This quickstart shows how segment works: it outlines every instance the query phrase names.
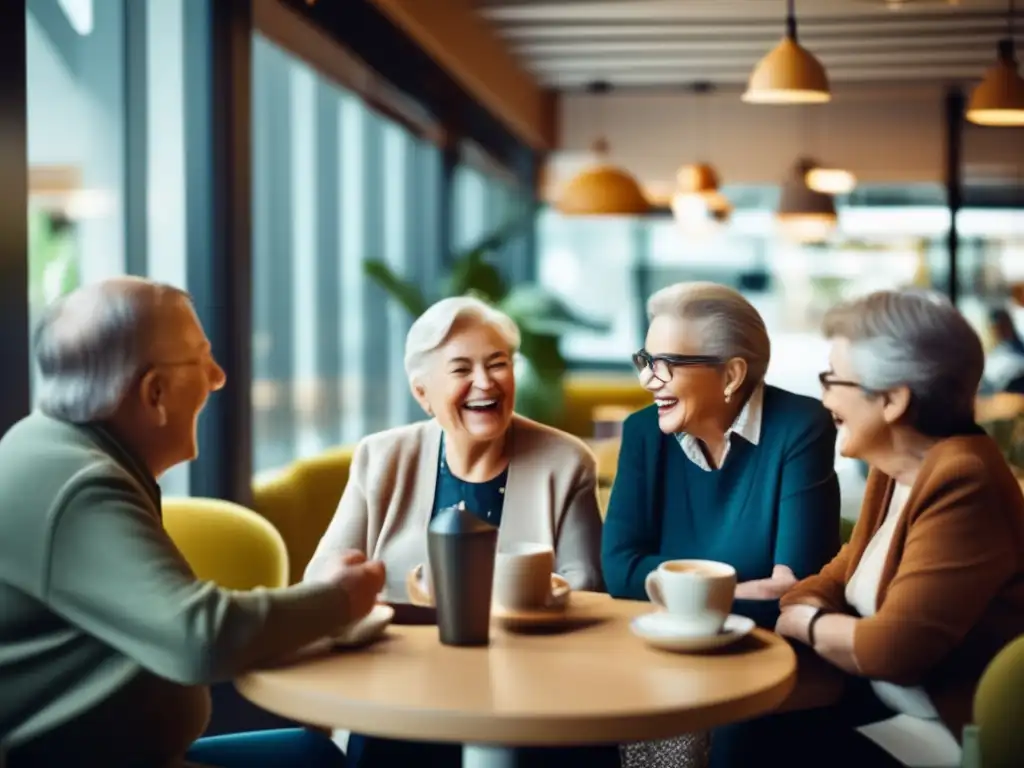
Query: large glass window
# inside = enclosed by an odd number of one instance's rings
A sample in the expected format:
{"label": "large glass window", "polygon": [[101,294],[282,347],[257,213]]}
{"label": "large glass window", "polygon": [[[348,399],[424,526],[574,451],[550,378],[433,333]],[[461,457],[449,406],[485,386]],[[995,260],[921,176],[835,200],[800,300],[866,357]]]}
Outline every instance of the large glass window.
{"label": "large glass window", "polygon": [[[140,274],[187,288],[185,237],[183,0],[141,0],[132,3],[90,0],[66,1],[28,0],[26,12],[30,231],[29,258],[30,319],[33,326],[47,303],[80,285],[124,273]],[[188,493],[188,468],[182,465],[160,480],[167,494]]]}
{"label": "large glass window", "polygon": [[[683,231],[670,216],[638,219],[564,217],[548,209],[540,216],[538,229],[539,279],[544,286],[560,295],[572,308],[610,324],[608,333],[582,331],[565,336],[562,349],[576,370],[620,368],[622,377],[633,376],[628,355],[643,343],[646,326],[644,307],[647,297],[660,288],[681,281],[706,280],[730,285],[741,291],[762,313],[772,340],[772,360],[766,380],[771,384],[820,398],[817,374],[827,366],[827,344],[819,332],[823,312],[838,300],[877,289],[913,285],[946,288],[945,243],[949,228],[949,213],[942,205],[888,207],[856,205],[841,207],[838,231],[826,245],[798,246],[780,237],[773,220],[773,191],[747,190],[736,198],[762,201],[736,210],[729,225],[701,231]],[[863,487],[861,466],[837,456],[846,516],[856,516]],[[971,258],[965,245],[965,264]]]}
{"label": "large glass window", "polygon": [[580,315],[609,324],[608,333],[583,330],[567,334],[563,340],[563,353],[569,360],[585,365],[616,363],[628,365],[631,355],[639,346],[644,330],[642,326],[643,306],[640,295],[644,292],[641,255],[647,234],[645,221],[629,218],[607,217],[581,218],[563,217],[547,208],[538,218],[538,281]]}
{"label": "large glass window", "polygon": [[452,227],[454,248],[458,251],[471,247],[501,227],[524,215],[524,196],[515,184],[500,176],[486,173],[469,164],[464,163],[456,166],[453,177]]}
{"label": "large glass window", "polygon": [[366,260],[383,261],[396,275],[430,288],[440,258],[431,235],[439,210],[435,193],[440,175],[440,152],[407,129],[369,108],[362,99],[330,81],[299,59],[259,35],[253,44],[253,257],[254,261],[253,344],[254,469],[259,473],[338,444],[355,442],[366,434],[406,422],[416,413],[403,370],[404,337],[411,320],[404,309],[364,274]]}

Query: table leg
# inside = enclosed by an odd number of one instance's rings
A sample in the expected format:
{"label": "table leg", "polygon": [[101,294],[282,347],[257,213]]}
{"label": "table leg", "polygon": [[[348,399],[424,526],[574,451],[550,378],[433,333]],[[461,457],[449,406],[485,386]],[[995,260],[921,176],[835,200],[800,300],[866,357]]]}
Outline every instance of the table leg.
{"label": "table leg", "polygon": [[515,748],[490,745],[480,745],[464,744],[462,751],[462,768],[516,768],[521,763],[517,758],[517,752]]}

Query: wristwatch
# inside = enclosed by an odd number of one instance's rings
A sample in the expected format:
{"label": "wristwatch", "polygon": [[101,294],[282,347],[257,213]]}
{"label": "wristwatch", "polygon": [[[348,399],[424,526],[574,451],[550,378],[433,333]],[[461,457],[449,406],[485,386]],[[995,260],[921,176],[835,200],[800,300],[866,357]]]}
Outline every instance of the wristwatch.
{"label": "wristwatch", "polygon": [[812,649],[816,646],[815,637],[815,625],[820,618],[829,613],[827,609],[821,607],[817,607],[814,613],[809,620],[807,629],[808,643]]}

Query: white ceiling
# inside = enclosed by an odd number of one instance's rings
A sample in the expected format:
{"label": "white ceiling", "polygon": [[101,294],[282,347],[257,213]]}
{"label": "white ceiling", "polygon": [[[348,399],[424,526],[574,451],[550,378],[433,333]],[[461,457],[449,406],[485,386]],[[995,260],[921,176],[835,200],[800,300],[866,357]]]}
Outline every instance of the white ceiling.
{"label": "white ceiling", "polygon": [[[576,90],[598,80],[623,88],[669,88],[705,81],[720,85],[744,84],[757,61],[778,42],[784,30],[785,0],[475,0],[480,13],[495,27],[517,55],[544,85],[561,90]],[[800,41],[821,59],[833,82],[912,81],[949,82],[976,79],[995,58],[995,44],[1007,31],[1008,0],[796,0]],[[1024,46],[1020,10],[1016,27],[1019,48]]]}

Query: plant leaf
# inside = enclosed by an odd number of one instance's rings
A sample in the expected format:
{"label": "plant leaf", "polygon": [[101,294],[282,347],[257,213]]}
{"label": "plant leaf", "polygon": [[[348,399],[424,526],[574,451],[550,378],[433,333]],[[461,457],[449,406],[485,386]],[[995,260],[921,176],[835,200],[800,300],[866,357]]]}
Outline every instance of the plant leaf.
{"label": "plant leaf", "polygon": [[514,288],[499,304],[499,308],[515,320],[522,331],[538,335],[559,336],[575,330],[589,330],[597,332],[607,332],[611,325],[604,321],[583,317],[570,310],[564,301],[549,291],[537,285],[522,285]]}
{"label": "plant leaf", "polygon": [[428,303],[419,287],[412,283],[397,276],[387,264],[380,260],[365,260],[363,264],[364,273],[406,309],[413,318],[418,317],[427,309]]}
{"label": "plant leaf", "polygon": [[489,303],[496,303],[502,300],[508,292],[507,285],[496,266],[483,259],[479,252],[471,252],[462,261],[454,263],[448,285],[449,295],[458,296],[473,293]]}
{"label": "plant leaf", "polygon": [[524,355],[519,358],[516,368],[516,393],[515,408],[517,413],[540,422],[553,425],[561,424],[564,407],[564,391],[562,375],[546,375],[534,361]]}

